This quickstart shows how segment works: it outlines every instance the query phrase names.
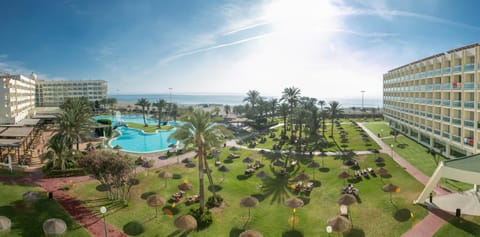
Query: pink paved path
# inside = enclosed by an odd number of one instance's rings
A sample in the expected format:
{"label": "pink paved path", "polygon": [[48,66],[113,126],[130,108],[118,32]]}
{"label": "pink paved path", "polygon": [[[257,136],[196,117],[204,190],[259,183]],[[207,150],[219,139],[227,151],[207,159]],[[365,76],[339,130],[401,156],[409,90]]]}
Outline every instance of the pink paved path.
{"label": "pink paved path", "polygon": [[[103,222],[101,218],[96,215],[99,213],[94,213],[88,209],[78,200],[71,196],[66,192],[62,190],[65,184],[72,182],[77,183],[93,180],[91,177],[87,176],[60,178],[41,178],[40,169],[38,169],[29,176],[31,177],[23,178],[16,178],[0,177],[0,182],[9,183],[18,183],[22,184],[29,183],[34,183],[43,188],[48,192],[53,192],[53,197],[69,214],[77,223],[83,227],[93,236],[104,237],[104,225],[105,223],[109,237],[124,237],[128,236],[111,225]],[[152,168],[156,168],[180,162],[184,159],[189,157],[193,157],[195,153],[191,152],[179,156],[166,159],[157,159],[157,157],[148,157],[148,158],[157,160]],[[140,172],[146,169],[142,167],[137,167],[135,172]],[[108,217],[108,211],[107,213],[107,219]]]}
{"label": "pink paved path", "polygon": [[[439,209],[430,209],[428,214],[423,220],[418,223],[408,231],[401,236],[403,237],[429,237],[434,235],[453,215],[450,214]],[[399,155],[395,152],[392,149],[389,145],[384,143],[379,137],[375,135],[359,122],[359,126],[363,128],[375,142],[381,146],[380,152],[392,155],[393,154],[392,158],[410,174],[420,182],[425,185],[426,185],[430,177],[426,175],[413,166]],[[437,186],[434,190],[438,195],[448,194],[449,192]]]}

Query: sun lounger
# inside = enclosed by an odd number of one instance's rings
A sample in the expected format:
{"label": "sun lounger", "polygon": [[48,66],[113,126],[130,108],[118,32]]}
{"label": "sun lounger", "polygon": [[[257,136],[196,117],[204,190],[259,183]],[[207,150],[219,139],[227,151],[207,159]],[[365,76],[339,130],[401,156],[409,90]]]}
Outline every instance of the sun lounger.
{"label": "sun lounger", "polygon": [[231,153],[229,156],[229,158],[238,158],[241,156],[239,154]]}

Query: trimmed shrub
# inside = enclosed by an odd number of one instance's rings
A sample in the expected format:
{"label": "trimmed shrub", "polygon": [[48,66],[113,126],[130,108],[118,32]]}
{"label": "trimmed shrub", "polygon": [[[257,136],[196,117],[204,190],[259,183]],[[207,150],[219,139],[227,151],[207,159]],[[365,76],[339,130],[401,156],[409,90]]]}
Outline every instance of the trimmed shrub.
{"label": "trimmed shrub", "polygon": [[196,219],[198,227],[198,230],[201,230],[207,228],[213,222],[213,218],[211,212],[207,210],[202,213],[202,212],[199,207],[195,209],[191,208],[189,214],[191,215]]}
{"label": "trimmed shrub", "polygon": [[209,208],[218,207],[222,204],[223,200],[223,198],[219,195],[217,193],[216,197],[217,197],[216,199],[212,196],[209,197],[206,203],[206,206]]}

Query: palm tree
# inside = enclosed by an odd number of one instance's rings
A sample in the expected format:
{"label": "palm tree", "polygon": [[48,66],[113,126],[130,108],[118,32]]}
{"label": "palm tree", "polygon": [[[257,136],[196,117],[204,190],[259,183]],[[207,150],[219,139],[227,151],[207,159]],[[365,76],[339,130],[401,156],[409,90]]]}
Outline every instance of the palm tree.
{"label": "palm tree", "polygon": [[[181,141],[186,145],[190,144],[194,145],[197,149],[198,162],[199,192],[200,209],[203,211],[205,207],[204,180],[204,169],[206,162],[205,155],[207,150],[212,147],[215,147],[221,144],[224,135],[228,134],[228,130],[222,125],[213,123],[210,113],[206,113],[203,109],[198,109],[185,118],[184,119],[184,124],[180,127],[172,134],[170,135],[169,139],[175,139]],[[209,169],[207,169],[207,175],[209,175]]]}
{"label": "palm tree", "polygon": [[288,117],[289,108],[288,104],[284,103],[282,103],[279,108],[279,112],[283,119],[284,126],[283,130],[286,134],[287,122],[287,115]]}
{"label": "palm tree", "polygon": [[275,115],[277,111],[278,103],[279,105],[278,99],[274,98],[270,99],[269,101],[271,116],[271,121],[273,122]]}
{"label": "palm tree", "polygon": [[147,127],[148,127],[148,124],[146,122],[146,111],[150,106],[150,102],[145,98],[140,98],[134,105],[141,106],[142,110],[142,113],[144,122],[144,126]]}
{"label": "palm tree", "polygon": [[219,116],[219,114],[221,111],[222,110],[218,107],[216,107],[213,109],[213,114],[214,112],[215,116]]}
{"label": "palm tree", "polygon": [[157,108],[158,112],[158,128],[162,127],[161,126],[161,117],[163,110],[164,106],[165,108],[167,103],[164,99],[160,99],[158,100],[156,101],[158,102],[153,103],[153,107],[154,106]]}
{"label": "palm tree", "polygon": [[303,99],[303,105],[304,109],[308,111],[307,123],[306,127],[307,127],[307,125],[310,130],[310,136],[316,136],[319,126],[319,121],[318,107],[316,106],[317,102],[318,101],[314,98],[306,97],[304,98]]}
{"label": "palm tree", "polygon": [[286,87],[282,93],[282,97],[281,97],[280,101],[285,101],[289,104],[290,120],[291,135],[293,135],[293,111],[300,99],[300,93],[301,95],[300,89],[299,89],[295,87]]}
{"label": "palm tree", "polygon": [[224,111],[226,115],[227,118],[228,116],[231,111],[231,106],[229,105],[224,105]]}
{"label": "palm tree", "polygon": [[66,100],[64,104],[59,107],[63,109],[62,113],[58,114],[56,118],[58,123],[58,128],[57,133],[61,135],[62,139],[64,139],[66,144],[70,144],[71,147],[74,143],[79,151],[79,144],[86,133],[88,124],[90,124],[90,109],[88,99],[83,97],[81,98],[70,98]]}
{"label": "palm tree", "polygon": [[325,105],[326,104],[324,100],[319,100],[318,103],[320,106],[320,110],[322,118],[322,135],[324,138],[325,134],[325,112],[323,108]]}
{"label": "palm tree", "polygon": [[176,122],[176,120],[178,113],[178,105],[176,103],[172,103],[171,105],[171,109],[170,113],[171,117],[173,120],[174,121]]}
{"label": "palm tree", "polygon": [[258,103],[260,98],[260,92],[259,92],[255,90],[249,90],[247,93],[247,98],[246,96],[243,100],[243,102],[247,102],[250,103],[253,115],[255,116],[256,114],[256,106]]}
{"label": "palm tree", "polygon": [[334,121],[338,116],[339,115],[343,113],[343,108],[342,110],[341,106],[338,101],[332,101],[330,102],[329,103],[329,108],[327,108],[330,115],[331,121],[331,132],[330,136],[334,137],[333,136]]}
{"label": "palm tree", "polygon": [[[56,133],[48,142],[48,146],[49,148],[52,152],[47,153],[49,157],[52,161],[53,163],[53,167],[56,168],[59,166],[61,170],[65,170],[66,168],[66,161],[70,156],[68,154],[72,145],[71,141],[65,140],[61,133]],[[60,164],[56,163],[60,161]]]}
{"label": "palm tree", "polygon": [[115,104],[117,104],[117,99],[115,98],[109,98],[107,99],[107,103],[109,107],[109,109],[113,110],[112,111],[112,115],[113,113],[113,111],[115,107]]}

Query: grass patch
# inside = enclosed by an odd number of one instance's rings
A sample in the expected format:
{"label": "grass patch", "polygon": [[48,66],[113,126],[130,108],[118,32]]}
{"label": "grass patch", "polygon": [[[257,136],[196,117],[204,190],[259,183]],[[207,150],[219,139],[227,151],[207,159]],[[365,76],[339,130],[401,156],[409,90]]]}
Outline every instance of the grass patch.
{"label": "grass patch", "polygon": [[386,122],[370,122],[362,124],[367,128],[374,134],[381,137],[391,136],[390,133],[392,130],[388,125]]}
{"label": "grass patch", "polygon": [[11,171],[7,168],[9,167],[4,167],[6,168],[0,168],[0,176],[3,177],[21,178],[27,177],[30,173],[26,172],[13,170],[13,172],[9,172]]}
{"label": "grass patch", "polygon": [[160,126],[162,127],[158,128],[158,125],[148,125],[148,127],[145,127],[144,124],[130,122],[126,122],[126,123],[129,128],[133,128],[137,129],[142,130],[147,133],[154,133],[158,130],[168,130],[173,129],[173,127],[168,125]]}
{"label": "grass patch", "polygon": [[[275,154],[261,154],[254,151],[222,149],[220,156],[221,160],[231,171],[224,173],[217,171],[213,158],[209,159],[210,165],[218,192],[224,199],[224,206],[213,210],[214,223],[205,230],[190,233],[189,236],[236,236],[245,228],[258,230],[266,236],[326,236],[325,224],[328,218],[339,214],[339,207],[336,201],[345,182],[336,177],[344,169],[354,173],[342,164],[342,160],[332,157],[291,156]],[[186,197],[198,193],[197,168],[188,168],[183,164],[176,164],[160,169],[137,174],[140,183],[132,188],[131,202],[127,206],[111,203],[105,198],[106,194],[97,190],[98,182],[77,183],[69,192],[84,202],[86,206],[97,212],[98,206],[107,205],[108,210],[107,221],[120,229],[131,230],[133,222],[135,231],[141,229],[143,236],[166,236],[178,234],[173,224],[174,218],[182,214],[188,213],[189,209],[198,207],[198,203],[188,204],[183,201],[174,205],[169,202],[159,210],[159,216],[155,218],[155,209],[149,207],[141,196],[146,193],[157,193],[168,199],[177,191],[177,185],[187,179],[193,186],[193,190],[186,193]],[[356,181],[355,185],[360,191],[361,202],[350,207],[350,212],[355,228],[351,235],[362,233],[366,236],[399,236],[424,217],[428,211],[411,203],[423,187],[385,154],[356,156],[361,167],[375,167],[374,158],[379,155],[386,159],[386,165],[392,177],[382,180],[378,177]],[[290,186],[296,182],[294,177],[304,171],[312,180],[315,173],[315,186],[310,194],[293,192]],[[259,169],[268,173],[269,177],[263,179],[243,174],[247,165],[241,161],[247,156],[261,161],[264,166]],[[298,222],[293,230],[289,222],[293,211],[284,205],[285,200],[295,196],[304,200],[306,206],[297,209]],[[255,196],[260,200],[260,204],[251,210],[252,216],[248,219],[248,209],[240,208],[240,199],[247,196]],[[276,159],[281,159],[288,164],[293,159],[299,159],[297,166],[287,168],[287,175],[278,175],[280,168],[270,164]],[[401,188],[401,192],[393,194],[394,207],[389,201],[389,195],[381,190],[384,182],[393,182]],[[181,175],[181,179],[169,179],[166,184],[164,180],[158,177],[158,173],[165,170],[177,175]],[[323,159],[324,166],[313,170],[306,166],[313,159],[321,164]],[[408,219],[396,212],[400,209],[405,209],[412,214]],[[240,158],[228,159],[230,153],[240,154]]]}
{"label": "grass patch", "polygon": [[475,237],[480,236],[480,217],[466,217],[461,219],[457,218],[453,218],[447,222],[449,223],[445,225],[438,231],[432,236],[436,237],[448,237],[452,236],[459,237]]}
{"label": "grass patch", "polygon": [[44,221],[50,218],[59,218],[65,221],[67,225],[67,232],[64,236],[90,236],[90,234],[73,220],[55,200],[49,200],[45,192],[40,200],[33,202],[26,202],[22,200],[22,194],[28,191],[44,191],[40,188],[35,186],[27,185],[4,184],[0,182],[0,215],[6,216],[12,220],[12,228],[9,232],[3,233],[3,231],[1,236],[17,237],[18,236],[44,236],[42,226]]}

